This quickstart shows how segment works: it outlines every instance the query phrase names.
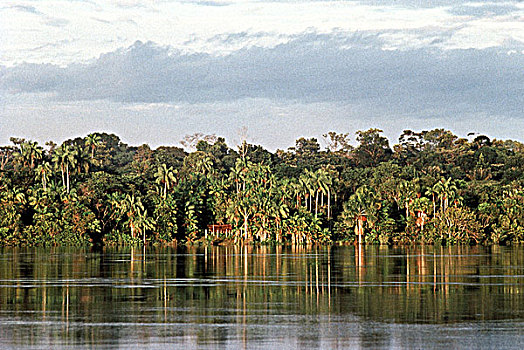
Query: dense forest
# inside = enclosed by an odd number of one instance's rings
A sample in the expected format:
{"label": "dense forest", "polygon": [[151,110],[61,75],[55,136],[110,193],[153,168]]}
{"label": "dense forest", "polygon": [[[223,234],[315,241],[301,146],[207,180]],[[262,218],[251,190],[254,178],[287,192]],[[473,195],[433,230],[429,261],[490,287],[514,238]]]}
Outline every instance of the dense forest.
{"label": "dense forest", "polygon": [[[138,244],[284,242],[299,244],[341,242],[404,244],[417,242],[451,244],[504,244],[524,241],[524,144],[514,141],[491,140],[483,134],[460,138],[449,131],[441,129],[417,132],[406,129],[392,148],[380,129],[357,131],[355,141],[347,134],[331,132],[323,136],[327,147],[323,150],[316,138],[299,138],[294,147],[272,153],[260,146],[244,142],[231,149],[221,137],[198,134],[187,136],[182,143],[191,153],[179,147],[128,146],[113,134],[95,133],[58,144],[49,141],[44,147],[33,141],[11,138],[12,145],[0,147],[0,243],[8,245],[113,244]],[[208,225],[224,225],[217,232]]]}

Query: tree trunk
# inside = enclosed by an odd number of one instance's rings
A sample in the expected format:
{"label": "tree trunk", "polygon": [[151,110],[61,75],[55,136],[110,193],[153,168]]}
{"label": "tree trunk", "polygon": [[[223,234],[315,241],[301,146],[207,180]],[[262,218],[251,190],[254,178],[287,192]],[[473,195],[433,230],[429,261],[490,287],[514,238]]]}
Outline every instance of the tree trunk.
{"label": "tree trunk", "polygon": [[317,218],[318,208],[318,197],[319,193],[317,189],[315,201],[315,218]]}
{"label": "tree trunk", "polygon": [[244,237],[246,241],[248,238],[248,224],[247,215],[248,214],[244,215]]}
{"label": "tree trunk", "polygon": [[327,217],[329,221],[330,218],[330,191],[328,188],[327,201]]}
{"label": "tree trunk", "polygon": [[66,189],[67,187],[67,193],[69,193],[70,189],[70,185],[69,168],[67,163],[66,166],[66,176],[67,184]]}
{"label": "tree trunk", "polygon": [[65,179],[64,168],[62,164],[60,168],[61,170],[62,184],[64,188],[66,186]]}
{"label": "tree trunk", "polygon": [[305,198],[305,209],[308,210],[309,208],[309,194],[305,193],[304,197],[305,196],[304,200]]}
{"label": "tree trunk", "polygon": [[358,244],[360,245],[362,244],[363,226],[363,221],[360,217],[358,220]]}

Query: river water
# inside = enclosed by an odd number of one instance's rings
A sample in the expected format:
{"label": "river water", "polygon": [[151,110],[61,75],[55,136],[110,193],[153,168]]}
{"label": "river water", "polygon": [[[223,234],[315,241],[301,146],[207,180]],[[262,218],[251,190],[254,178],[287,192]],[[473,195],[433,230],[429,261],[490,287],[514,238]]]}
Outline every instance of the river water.
{"label": "river water", "polygon": [[273,349],[320,348],[324,349],[367,348],[375,349],[480,348],[524,348],[524,247],[442,247],[426,246],[404,247],[370,246],[360,248],[351,246],[331,247],[262,246],[258,247],[193,247],[136,249],[106,247],[100,250],[71,248],[0,248],[0,348],[64,349],[87,348],[127,349],[136,348],[248,348]]}

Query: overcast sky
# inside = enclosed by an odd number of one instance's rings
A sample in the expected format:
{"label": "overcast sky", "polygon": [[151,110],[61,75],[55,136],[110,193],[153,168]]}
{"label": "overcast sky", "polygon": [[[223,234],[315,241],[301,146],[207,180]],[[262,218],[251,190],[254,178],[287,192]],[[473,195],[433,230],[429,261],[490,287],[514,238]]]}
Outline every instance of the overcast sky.
{"label": "overcast sky", "polygon": [[212,1],[163,1],[35,0],[0,3],[0,144],[8,144],[10,136],[59,141],[97,131],[114,132],[129,144],[177,145],[184,135],[197,132],[212,133],[226,137],[231,146],[238,142],[240,129],[247,128],[248,140],[272,149],[290,147],[299,136],[318,137],[329,131],[348,132],[374,127],[383,129],[393,145],[404,128],[419,130],[440,127],[450,129],[461,136],[475,132],[498,138],[524,140],[524,1],[403,0],[323,1],[218,0]]}

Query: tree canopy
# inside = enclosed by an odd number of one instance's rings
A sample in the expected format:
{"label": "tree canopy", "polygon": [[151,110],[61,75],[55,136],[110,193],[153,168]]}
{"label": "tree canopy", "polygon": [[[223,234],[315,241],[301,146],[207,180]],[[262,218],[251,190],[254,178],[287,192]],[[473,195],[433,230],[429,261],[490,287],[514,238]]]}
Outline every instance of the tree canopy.
{"label": "tree canopy", "polygon": [[[524,144],[511,140],[493,140],[483,135],[472,134],[463,139],[444,129],[416,131],[405,130],[393,147],[379,128],[355,132],[353,142],[349,133],[328,132],[323,136],[328,148],[322,149],[316,138],[299,138],[294,148],[272,152],[244,141],[238,148],[230,148],[223,137],[194,134],[183,139],[189,152],[180,147],[164,146],[153,149],[146,144],[136,147],[125,144],[114,134],[96,133],[66,141],[59,145],[49,141],[44,147],[31,140],[12,138],[11,145],[0,147],[0,243],[12,245],[122,243],[139,244],[185,242],[268,242],[325,243],[337,241],[375,243],[504,243],[524,241]],[[216,223],[226,227],[215,233],[209,228]]]}

